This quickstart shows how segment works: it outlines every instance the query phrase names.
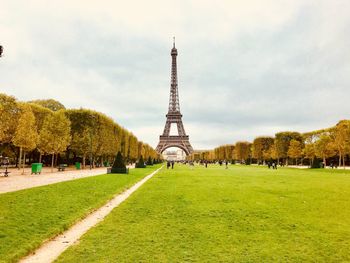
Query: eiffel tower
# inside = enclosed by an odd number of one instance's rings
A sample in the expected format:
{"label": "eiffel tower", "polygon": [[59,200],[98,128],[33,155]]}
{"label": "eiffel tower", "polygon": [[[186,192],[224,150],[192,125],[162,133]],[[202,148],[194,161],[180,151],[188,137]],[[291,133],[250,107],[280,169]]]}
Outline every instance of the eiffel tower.
{"label": "eiffel tower", "polygon": [[[159,153],[161,153],[168,148],[172,147],[176,147],[181,149],[188,155],[192,153],[193,149],[189,141],[189,136],[186,134],[182,120],[182,115],[180,112],[179,97],[178,90],[177,69],[177,65],[176,58],[178,54],[177,50],[175,47],[175,39],[174,37],[173,47],[171,51],[172,60],[171,77],[170,95],[168,112],[166,116],[166,122],[165,127],[163,133],[160,138],[156,151]],[[178,135],[170,135],[171,124],[176,124],[178,132]]]}

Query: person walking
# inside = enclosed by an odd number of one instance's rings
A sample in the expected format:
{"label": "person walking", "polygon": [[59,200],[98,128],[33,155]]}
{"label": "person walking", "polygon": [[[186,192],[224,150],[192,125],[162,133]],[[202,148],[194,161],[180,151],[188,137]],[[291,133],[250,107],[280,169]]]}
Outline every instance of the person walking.
{"label": "person walking", "polygon": [[272,164],[272,168],[275,169],[277,169],[277,165],[276,162],[273,162]]}

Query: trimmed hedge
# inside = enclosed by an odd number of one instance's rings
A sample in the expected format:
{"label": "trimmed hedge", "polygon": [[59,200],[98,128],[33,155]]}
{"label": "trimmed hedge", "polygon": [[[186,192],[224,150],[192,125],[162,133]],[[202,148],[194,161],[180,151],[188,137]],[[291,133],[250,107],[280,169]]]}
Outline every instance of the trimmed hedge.
{"label": "trimmed hedge", "polygon": [[116,157],[112,167],[111,169],[111,173],[122,174],[128,173],[128,169],[127,169],[122,156],[120,151],[119,151]]}
{"label": "trimmed hedge", "polygon": [[146,166],[144,162],[144,161],[142,154],[139,160],[136,164],[135,168],[146,168]]}

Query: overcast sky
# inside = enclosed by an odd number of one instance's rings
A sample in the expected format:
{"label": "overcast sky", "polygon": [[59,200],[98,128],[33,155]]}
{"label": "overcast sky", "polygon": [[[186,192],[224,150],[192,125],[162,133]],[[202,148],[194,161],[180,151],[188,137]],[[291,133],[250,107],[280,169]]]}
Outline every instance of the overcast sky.
{"label": "overcast sky", "polygon": [[340,119],[350,118],[350,0],[289,0],[167,1],[30,1],[2,0],[0,8],[0,44],[4,46],[4,56],[0,60],[0,91],[13,95],[20,100],[52,98],[61,102],[68,108],[89,108],[105,113],[130,130],[141,139],[155,147],[164,126],[169,96],[172,37],[176,35],[176,45],[178,49],[178,69],[180,104],[185,128],[195,149],[205,149],[240,140],[250,140],[259,135],[271,135],[282,130],[308,131],[333,125]]}

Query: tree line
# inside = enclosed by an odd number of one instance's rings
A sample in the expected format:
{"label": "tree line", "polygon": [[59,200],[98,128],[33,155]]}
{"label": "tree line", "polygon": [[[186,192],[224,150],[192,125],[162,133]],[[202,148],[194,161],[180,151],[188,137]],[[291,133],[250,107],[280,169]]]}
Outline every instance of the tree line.
{"label": "tree line", "polygon": [[350,120],[341,120],[334,127],[305,133],[289,131],[281,132],[276,133],[274,137],[266,136],[260,136],[255,138],[253,142],[241,141],[232,144],[222,145],[212,150],[198,151],[187,157],[192,160],[202,160],[211,161],[226,160],[249,164],[253,162],[261,164],[271,161],[286,165],[291,164],[303,164],[312,166],[318,164],[320,160],[325,165],[344,166],[349,163],[350,147]]}
{"label": "tree line", "polygon": [[131,162],[136,162],[142,156],[146,159],[150,158],[155,159],[160,159],[161,157],[151,146],[138,140],[136,136],[126,129],[122,127],[105,114],[95,111],[87,109],[66,109],[60,102],[53,100],[38,100],[27,102],[22,102],[11,96],[4,94],[0,94],[0,153],[4,156],[10,157],[16,165],[24,166],[27,159],[30,162],[43,162],[52,166],[56,165],[59,161],[71,164],[78,161],[82,162],[83,168],[88,163],[93,166],[97,165],[101,165],[106,162],[112,162],[117,152],[120,151],[126,161]]}

